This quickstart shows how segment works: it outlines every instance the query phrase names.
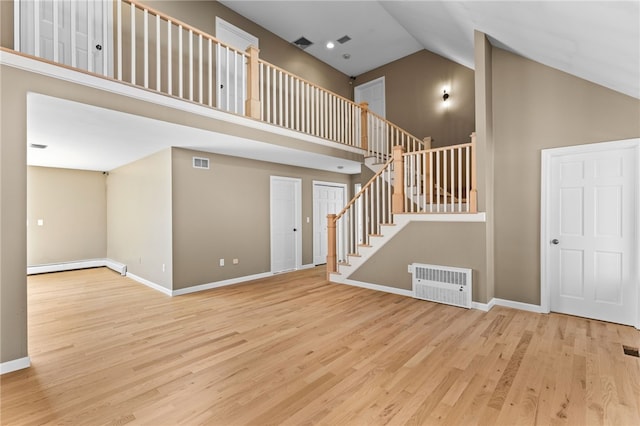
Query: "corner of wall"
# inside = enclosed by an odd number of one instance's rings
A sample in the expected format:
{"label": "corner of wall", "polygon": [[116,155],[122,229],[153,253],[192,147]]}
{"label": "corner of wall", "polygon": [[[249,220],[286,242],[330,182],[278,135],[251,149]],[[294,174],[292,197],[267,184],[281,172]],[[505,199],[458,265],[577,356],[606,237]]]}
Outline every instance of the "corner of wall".
{"label": "corner of wall", "polygon": [[477,159],[478,205],[479,211],[486,211],[486,248],[485,252],[486,268],[486,293],[480,296],[487,301],[492,300],[495,295],[494,229],[494,150],[493,127],[492,70],[492,47],[486,35],[478,30],[474,31],[475,86],[476,143],[477,151]]}

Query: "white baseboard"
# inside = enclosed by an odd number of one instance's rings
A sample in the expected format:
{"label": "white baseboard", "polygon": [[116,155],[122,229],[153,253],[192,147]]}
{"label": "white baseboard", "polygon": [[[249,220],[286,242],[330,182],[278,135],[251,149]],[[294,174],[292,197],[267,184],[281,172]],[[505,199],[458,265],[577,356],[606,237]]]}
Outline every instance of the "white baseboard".
{"label": "white baseboard", "polygon": [[495,298],[492,298],[488,303],[472,302],[472,309],[475,309],[480,310],[486,312],[490,311],[495,305]]}
{"label": "white baseboard", "polygon": [[400,295],[404,296],[413,297],[413,291],[380,285],[362,282],[348,279],[344,279],[343,281],[331,281],[331,283],[338,284],[343,284],[348,285],[379,291]]}
{"label": "white baseboard", "polygon": [[514,301],[496,298],[493,298],[491,302],[492,302],[497,306],[501,306],[516,309],[537,313],[545,313],[541,306]]}
{"label": "white baseboard", "polygon": [[316,267],[316,265],[312,263],[313,264],[309,264],[303,265],[298,269],[300,270],[311,269],[315,267]]}
{"label": "white baseboard", "polygon": [[27,275],[58,272],[91,268],[100,267],[107,267],[123,275],[126,273],[126,265],[120,263],[110,259],[88,259],[86,260],[82,260],[70,262],[66,262],[51,264],[28,266],[27,269]]}
{"label": "white baseboard", "polygon": [[31,363],[30,361],[30,357],[25,357],[14,360],[0,363],[0,375],[23,369],[30,367]]}
{"label": "white baseboard", "polygon": [[173,292],[169,289],[160,285],[138,276],[130,272],[126,272],[126,277],[127,277],[133,280],[151,288],[171,297]]}
{"label": "white baseboard", "polygon": [[273,273],[269,272],[252,275],[224,280],[221,281],[203,284],[185,288],[172,291],[171,294],[173,296],[177,296],[197,292],[216,288],[240,283],[244,282],[268,277],[273,276]]}

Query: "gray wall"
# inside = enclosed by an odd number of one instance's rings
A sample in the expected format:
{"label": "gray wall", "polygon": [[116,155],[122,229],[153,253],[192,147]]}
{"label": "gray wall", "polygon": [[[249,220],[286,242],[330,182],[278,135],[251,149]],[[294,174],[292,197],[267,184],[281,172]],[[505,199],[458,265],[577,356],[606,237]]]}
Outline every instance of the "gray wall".
{"label": "gray wall", "polygon": [[[174,289],[182,288],[271,271],[270,244],[270,176],[282,176],[302,179],[302,265],[313,264],[313,180],[350,184],[351,177],[346,175],[271,163],[174,148],[173,154],[173,229]],[[192,164],[193,155],[210,158],[210,170],[193,169]],[[219,258],[225,258],[225,267],[219,267]],[[239,263],[235,265],[230,261],[238,257]],[[306,223],[307,216],[311,222]]]}
{"label": "gray wall", "polygon": [[533,304],[540,304],[540,215],[541,149],[640,137],[640,100],[613,91],[494,47],[493,52],[493,118],[495,153],[495,297]]}
{"label": "gray wall", "polygon": [[[475,129],[474,92],[474,71],[470,69],[431,52],[423,50],[358,76],[354,83],[354,87],[380,77],[385,76],[386,102],[386,118],[420,139],[429,136],[434,138],[433,147],[466,143],[470,141],[469,136]],[[451,87],[449,91],[451,96],[445,109],[442,98],[444,85]]]}
{"label": "gray wall", "polygon": [[107,233],[108,239],[107,258],[127,264],[127,271],[169,289],[172,289],[172,234],[171,149],[165,149],[155,154],[111,171],[107,180]]}
{"label": "gray wall", "polygon": [[[107,228],[106,217],[106,176],[100,172],[41,167],[27,167],[27,261],[29,266],[101,258],[105,258],[107,254],[106,232]],[[38,219],[43,219],[43,226],[38,226]]]}
{"label": "gray wall", "polygon": [[407,290],[411,290],[411,274],[407,272],[407,266],[412,263],[421,263],[466,268],[471,268],[473,272],[473,300],[482,303],[488,302],[484,297],[486,284],[485,223],[455,222],[411,222],[390,241],[374,254],[370,260],[356,271],[349,279]]}

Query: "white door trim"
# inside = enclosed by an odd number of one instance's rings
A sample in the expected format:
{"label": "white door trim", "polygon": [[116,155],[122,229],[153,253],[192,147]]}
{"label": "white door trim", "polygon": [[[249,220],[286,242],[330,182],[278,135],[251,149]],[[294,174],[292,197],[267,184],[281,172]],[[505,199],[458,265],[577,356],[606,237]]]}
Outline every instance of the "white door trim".
{"label": "white door trim", "polygon": [[[636,174],[636,183],[639,179],[640,155],[640,138],[597,143],[566,147],[542,150],[541,155],[541,223],[540,246],[540,282],[541,311],[549,314],[551,304],[549,282],[548,254],[549,246],[548,242],[550,238],[547,220],[550,214],[551,178],[551,161],[555,157],[568,155],[628,148],[635,148]],[[640,184],[636,184],[636,193],[635,219],[636,227],[636,243],[635,252],[637,257],[635,265],[640,265]],[[640,329],[640,266],[636,270],[636,285],[638,289],[635,303],[636,317],[635,328]]]}
{"label": "white door trim", "polygon": [[273,262],[273,244],[274,240],[272,235],[274,212],[274,208],[271,189],[275,180],[284,181],[289,181],[295,183],[295,228],[299,230],[295,233],[295,269],[301,269],[302,265],[302,200],[302,179],[278,176],[270,176],[270,260],[271,272],[276,273],[282,271],[274,271]]}
{"label": "white door trim", "polygon": [[[313,199],[312,203],[313,207],[313,225],[315,229],[316,223],[315,224],[316,201],[315,192],[316,186],[326,186],[339,187],[343,189],[343,193],[344,195],[343,199],[345,206],[348,201],[348,188],[347,184],[342,183],[312,180]],[[313,253],[312,253],[314,261],[313,263],[315,264],[316,252],[316,246],[315,242],[316,234],[314,228],[312,245],[313,247]],[[341,244],[338,241],[337,244]],[[344,250],[344,247],[341,248]]]}

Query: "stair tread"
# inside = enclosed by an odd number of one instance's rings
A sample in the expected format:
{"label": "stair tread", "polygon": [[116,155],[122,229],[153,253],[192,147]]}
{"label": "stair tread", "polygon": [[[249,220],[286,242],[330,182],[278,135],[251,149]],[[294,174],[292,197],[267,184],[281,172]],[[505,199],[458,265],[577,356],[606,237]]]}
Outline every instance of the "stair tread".
{"label": "stair tread", "polygon": [[396,226],[396,224],[394,223],[382,223],[379,225],[384,226]]}
{"label": "stair tread", "polygon": [[367,244],[360,244],[357,246],[362,247],[372,247],[371,245]]}

